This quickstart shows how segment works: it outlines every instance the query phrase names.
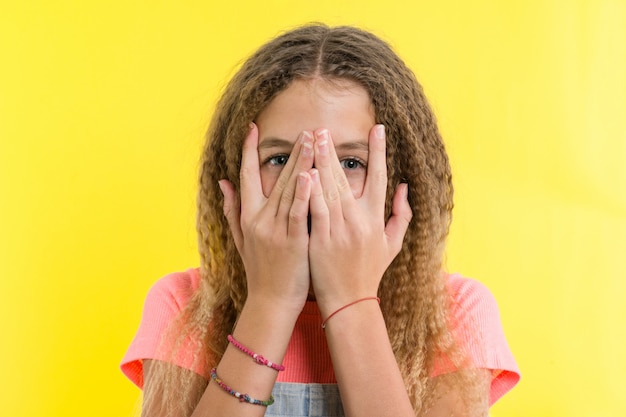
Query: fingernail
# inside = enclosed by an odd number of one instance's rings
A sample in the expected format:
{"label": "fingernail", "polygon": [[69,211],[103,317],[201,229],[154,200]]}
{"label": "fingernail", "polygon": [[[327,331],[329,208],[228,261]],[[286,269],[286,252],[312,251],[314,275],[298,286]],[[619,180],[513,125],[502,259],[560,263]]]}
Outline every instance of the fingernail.
{"label": "fingernail", "polygon": [[218,180],[218,185],[221,191],[223,196],[224,196],[224,187],[222,181],[224,180],[220,180],[219,182]]}
{"label": "fingernail", "polygon": [[317,169],[314,168],[309,171],[309,175],[310,175],[313,182],[317,182],[319,179],[319,173]]}
{"label": "fingernail", "polygon": [[381,124],[377,124],[375,127],[375,136],[379,139],[384,139],[385,137],[385,126]]}
{"label": "fingernail", "polygon": [[403,185],[403,196],[405,200],[408,200],[408,184],[406,183],[404,184]]}
{"label": "fingernail", "polygon": [[302,134],[302,144],[303,148],[302,153],[305,155],[309,155],[313,153],[313,137],[310,132],[306,131],[305,130]]}
{"label": "fingernail", "polygon": [[249,125],[249,130],[253,130],[255,126],[254,122],[251,122]]}
{"label": "fingernail", "polygon": [[324,129],[317,133],[317,138],[316,136],[318,148],[320,154],[327,154],[328,152],[328,144],[329,134],[328,130]]}

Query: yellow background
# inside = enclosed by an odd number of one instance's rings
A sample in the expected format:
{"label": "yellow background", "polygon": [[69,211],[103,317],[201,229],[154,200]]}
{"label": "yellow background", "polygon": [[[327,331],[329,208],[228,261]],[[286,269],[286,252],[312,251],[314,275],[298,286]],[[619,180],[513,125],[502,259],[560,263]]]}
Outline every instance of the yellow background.
{"label": "yellow background", "polygon": [[448,254],[448,267],[486,282],[498,299],[506,334],[524,375],[520,384],[492,409],[492,416],[626,416],[623,378],[626,373],[626,260],[626,2],[622,0],[442,1],[216,1],[3,1],[0,5],[0,378],[0,413],[4,416],[130,416],[140,393],[118,370],[118,364],[137,327],[148,286],[165,273],[197,265],[194,224],[195,179],[200,142],[218,93],[241,59],[279,31],[309,21],[360,25],[387,39],[416,72],[434,106],[451,155],[455,177],[457,205]]}

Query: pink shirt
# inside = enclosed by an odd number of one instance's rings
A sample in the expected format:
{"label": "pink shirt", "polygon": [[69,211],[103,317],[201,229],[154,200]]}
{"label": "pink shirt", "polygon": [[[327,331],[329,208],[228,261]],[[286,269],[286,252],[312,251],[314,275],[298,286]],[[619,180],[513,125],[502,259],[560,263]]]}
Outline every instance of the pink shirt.
{"label": "pink shirt", "polygon": [[[490,395],[490,406],[518,383],[520,376],[519,370],[505,339],[496,302],[489,290],[479,282],[453,274],[447,276],[447,285],[453,300],[450,318],[450,328],[457,342],[470,355],[471,367],[489,369],[492,375]],[[184,272],[170,274],[158,281],[150,290],[145,302],[142,320],[139,329],[122,362],[121,369],[130,380],[141,388],[143,384],[142,359],[170,360],[162,349],[158,349],[161,338],[170,322],[184,307],[195,290],[199,287],[200,278],[198,269],[190,269]],[[283,362],[286,370],[278,374],[278,382],[314,383],[336,383],[324,332],[321,328],[322,319],[316,302],[307,302],[298,319]],[[184,352],[175,359],[177,365],[195,372],[209,380],[209,370],[201,365],[193,367],[193,357]],[[446,367],[444,358],[432,376],[454,370]]]}

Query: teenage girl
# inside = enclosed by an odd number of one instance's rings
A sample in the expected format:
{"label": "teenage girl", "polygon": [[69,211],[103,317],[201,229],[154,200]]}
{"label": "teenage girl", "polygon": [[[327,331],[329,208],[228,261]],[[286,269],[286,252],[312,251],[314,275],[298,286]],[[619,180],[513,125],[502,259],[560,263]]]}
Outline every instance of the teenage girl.
{"label": "teenage girl", "polygon": [[516,384],[520,374],[503,335],[496,303],[488,290],[478,282],[442,271],[442,256],[451,218],[453,190],[449,162],[433,114],[414,75],[386,43],[370,33],[355,28],[312,25],[290,31],[264,45],[246,61],[227,86],[211,122],[201,162],[198,213],[200,268],[166,276],[155,284],[148,295],[140,328],[122,363],[122,371],[143,390],[143,415],[149,417],[174,416],[487,416],[489,407]]}

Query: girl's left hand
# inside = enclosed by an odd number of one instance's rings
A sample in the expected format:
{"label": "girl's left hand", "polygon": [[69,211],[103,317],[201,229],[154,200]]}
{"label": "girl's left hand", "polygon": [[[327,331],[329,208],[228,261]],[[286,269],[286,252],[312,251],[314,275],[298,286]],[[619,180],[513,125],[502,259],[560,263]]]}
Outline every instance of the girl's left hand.
{"label": "girl's left hand", "polygon": [[309,257],[312,283],[321,314],[325,316],[343,306],[360,298],[376,296],[382,276],[401,249],[404,236],[413,214],[407,200],[408,186],[401,183],[396,189],[392,204],[392,215],[386,224],[384,219],[387,180],[385,131],[383,125],[375,125],[369,133],[369,153],[366,178],[362,195],[357,199],[354,195],[336,154],[333,142],[328,130],[320,129],[315,132],[315,168],[310,171],[313,182],[310,201],[311,227],[309,246]]}

